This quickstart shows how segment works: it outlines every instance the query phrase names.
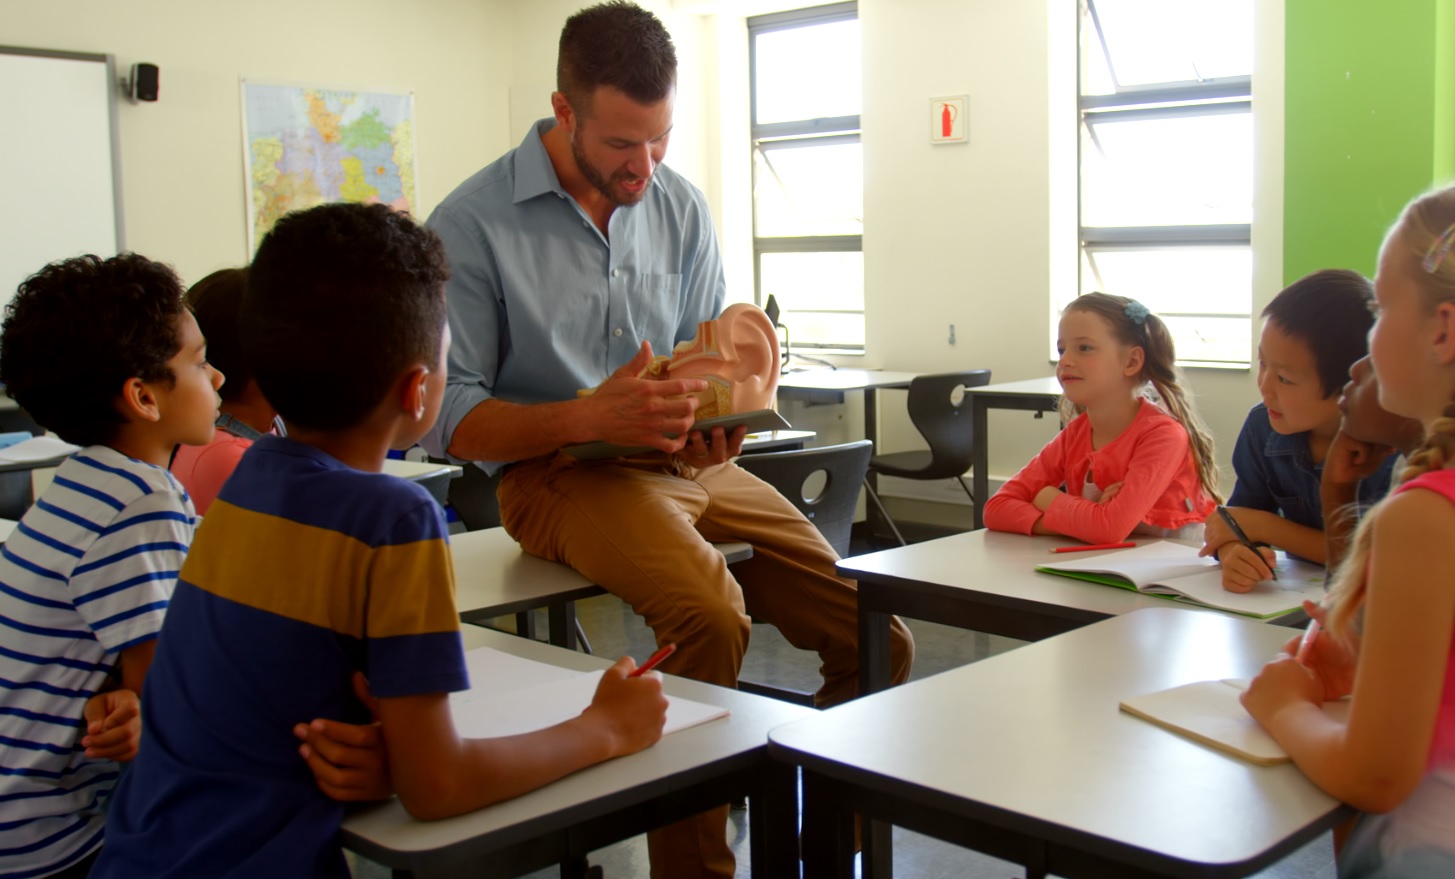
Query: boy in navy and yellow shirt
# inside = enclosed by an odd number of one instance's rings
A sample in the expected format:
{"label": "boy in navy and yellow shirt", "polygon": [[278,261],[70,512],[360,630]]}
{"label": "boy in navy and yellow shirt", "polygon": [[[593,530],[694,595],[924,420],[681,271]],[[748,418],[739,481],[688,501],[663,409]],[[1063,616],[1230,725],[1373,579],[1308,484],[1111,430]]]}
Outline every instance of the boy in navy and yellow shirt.
{"label": "boy in navy and yellow shirt", "polygon": [[658,678],[626,679],[634,664],[625,658],[606,673],[590,711],[557,727],[505,740],[461,740],[454,731],[446,694],[468,687],[453,598],[453,575],[441,510],[421,486],[378,473],[388,448],[412,446],[434,421],[440,404],[448,343],[442,286],[449,272],[435,234],[380,205],[329,205],[283,218],[262,244],[252,267],[243,313],[243,333],[261,390],[286,421],[288,437],[264,436],[248,450],[211,508],[177,584],[143,702],[143,736],[138,760],[119,787],[96,877],[348,876],[336,836],[343,806],[323,795],[298,752],[291,725],[317,717],[359,723],[370,719],[351,682],[362,671],[376,699],[394,787],[408,811],[420,818],[446,817],[522,793],[589,764],[647,747],[659,737],[666,709]]}

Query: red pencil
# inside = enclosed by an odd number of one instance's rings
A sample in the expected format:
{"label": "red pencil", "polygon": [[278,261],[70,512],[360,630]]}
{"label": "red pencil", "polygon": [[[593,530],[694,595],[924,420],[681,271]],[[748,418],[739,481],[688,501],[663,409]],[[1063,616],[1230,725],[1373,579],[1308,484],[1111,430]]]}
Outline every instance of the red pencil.
{"label": "red pencil", "polygon": [[629,678],[637,677],[653,669],[675,652],[676,646],[673,642],[665,645],[658,650],[644,663],[628,675]]}
{"label": "red pencil", "polygon": [[1116,543],[1072,546],[1058,547],[1048,550],[1052,553],[1064,553],[1099,550],[1110,550],[1136,547],[1135,543],[1131,541],[1124,541]]}

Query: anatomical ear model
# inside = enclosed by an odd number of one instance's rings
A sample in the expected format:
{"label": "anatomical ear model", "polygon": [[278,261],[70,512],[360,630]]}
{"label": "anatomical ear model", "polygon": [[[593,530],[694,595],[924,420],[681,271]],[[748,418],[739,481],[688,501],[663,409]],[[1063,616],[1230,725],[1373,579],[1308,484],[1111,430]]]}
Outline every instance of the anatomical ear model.
{"label": "anatomical ear model", "polygon": [[700,323],[696,337],[675,346],[670,357],[658,356],[637,377],[644,379],[702,378],[709,382],[709,388],[696,394],[700,402],[695,414],[696,420],[773,408],[780,368],[780,353],[777,335],[767,315],[755,305],[739,303],[728,307],[718,318]]}
{"label": "anatomical ear model", "polygon": [[658,356],[639,377],[664,379],[701,378],[709,381],[709,389],[697,394],[701,403],[695,414],[698,420],[773,407],[779,375],[780,356],[777,335],[767,315],[755,305],[740,303],[729,306],[717,319],[700,322],[696,337],[675,346],[670,357]]}

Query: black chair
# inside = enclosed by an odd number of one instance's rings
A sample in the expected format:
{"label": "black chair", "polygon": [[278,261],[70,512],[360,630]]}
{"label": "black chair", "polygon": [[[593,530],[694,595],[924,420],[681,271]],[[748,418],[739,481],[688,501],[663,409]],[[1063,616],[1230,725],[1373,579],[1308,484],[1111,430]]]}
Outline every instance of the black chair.
{"label": "black chair", "polygon": [[[913,423],[928,444],[929,450],[902,452],[872,456],[868,465],[869,473],[919,480],[940,480],[950,478],[957,480],[973,504],[978,503],[963,476],[971,468],[976,440],[970,407],[965,405],[964,389],[990,384],[991,372],[988,368],[948,373],[921,375],[912,380],[908,390],[908,412]],[[871,485],[865,480],[871,499],[902,545],[907,543]]]}
{"label": "black chair", "polygon": [[[864,481],[873,449],[870,440],[860,440],[842,445],[740,456],[736,461],[739,467],[774,486],[814,524],[841,557],[848,556],[851,530],[861,485]],[[823,473],[824,484],[820,487],[809,482],[818,473]]]}
{"label": "black chair", "polygon": [[[483,469],[471,463],[466,463],[460,476],[450,480],[446,492],[446,502],[455,512],[468,531],[475,531],[501,526],[499,506],[496,491],[500,481],[500,472],[488,476]],[[452,463],[445,459],[430,457],[431,462],[443,464]]]}

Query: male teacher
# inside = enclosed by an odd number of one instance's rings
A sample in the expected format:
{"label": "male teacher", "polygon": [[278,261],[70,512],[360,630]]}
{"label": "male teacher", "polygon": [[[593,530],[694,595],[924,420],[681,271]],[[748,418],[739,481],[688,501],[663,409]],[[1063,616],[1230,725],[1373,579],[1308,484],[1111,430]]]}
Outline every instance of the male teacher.
{"label": "male teacher", "polygon": [[[707,388],[704,380],[645,381],[634,378],[653,355],[695,335],[698,322],[717,317],[725,303],[725,284],[714,230],[702,192],[662,163],[671,131],[677,66],[671,37],[657,17],[628,2],[613,0],[572,15],[561,33],[552,118],[537,122],[518,147],[464,182],[435,210],[428,223],[443,238],[453,267],[447,295],[453,343],[442,415],[426,446],[502,474],[498,494],[503,525],[527,552],[567,564],[628,603],[653,628],[658,643],[678,645],[662,671],[734,687],[754,617],[774,624],[794,646],[819,653],[824,682],[815,699],[821,707],[849,700],[858,687],[856,586],[835,575],[836,554],[813,525],[773,488],[734,465],[744,431],[689,432],[697,402],[686,395]],[[648,835],[653,877],[733,876],[724,807]],[[564,446],[596,440],[657,448],[650,455],[581,462],[558,451]],[[906,680],[914,651],[909,631],[893,621],[893,681]],[[731,573],[711,542],[747,541],[755,554]],[[578,397],[577,390],[601,385],[592,396]]]}

